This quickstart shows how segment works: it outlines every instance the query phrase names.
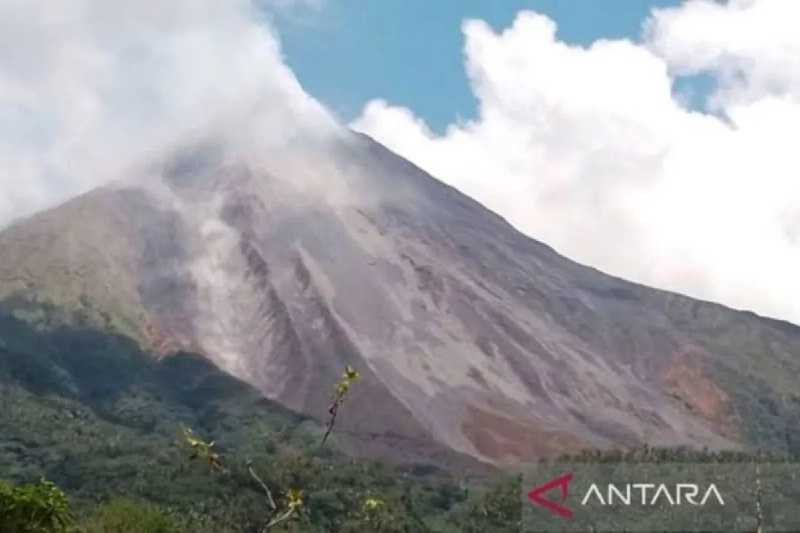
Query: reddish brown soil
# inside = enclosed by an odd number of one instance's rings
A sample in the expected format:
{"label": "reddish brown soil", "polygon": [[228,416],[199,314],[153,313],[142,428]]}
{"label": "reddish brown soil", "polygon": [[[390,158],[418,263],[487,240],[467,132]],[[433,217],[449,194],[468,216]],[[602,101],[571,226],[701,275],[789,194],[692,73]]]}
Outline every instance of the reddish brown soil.
{"label": "reddish brown soil", "polygon": [[463,432],[481,455],[499,462],[526,460],[542,457],[550,457],[572,452],[576,452],[586,447],[586,443],[575,436],[564,432],[546,430],[533,421],[513,420],[502,415],[473,406],[468,406],[466,419],[462,424]]}
{"label": "reddish brown soil", "polygon": [[685,407],[710,423],[712,428],[718,433],[727,437],[735,438],[738,433],[732,412],[730,396],[709,377],[703,365],[705,360],[702,353],[692,352],[686,352],[675,358],[666,370],[663,378],[666,391],[680,401]]}

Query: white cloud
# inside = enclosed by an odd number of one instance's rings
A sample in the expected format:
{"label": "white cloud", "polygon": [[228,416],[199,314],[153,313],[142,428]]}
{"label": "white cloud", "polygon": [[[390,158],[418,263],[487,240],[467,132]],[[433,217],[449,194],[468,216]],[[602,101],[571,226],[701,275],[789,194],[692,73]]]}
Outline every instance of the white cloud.
{"label": "white cloud", "polygon": [[[300,129],[319,131],[334,124],[327,112],[303,91],[291,71],[283,63],[278,42],[262,11],[247,0],[142,0],[138,1],[78,0],[51,3],[45,0],[0,0],[0,225],[125,174],[128,169],[156,157],[166,146],[210,133],[239,140],[257,139],[260,148],[295,137]],[[269,0],[271,8],[318,4],[317,0]]]}
{"label": "white cloud", "polygon": [[[477,120],[451,125],[443,136],[434,135],[413,112],[376,99],[351,126],[370,135],[500,213],[525,232],[551,244],[570,257],[624,277],[800,323],[800,150],[795,149],[800,133],[800,33],[792,26],[800,14],[800,3],[783,0],[735,0],[726,4],[695,0],[677,8],[655,11],[646,25],[642,41],[602,40],[589,47],[570,46],[556,39],[554,22],[533,12],[520,13],[511,27],[499,34],[479,20],[464,23],[466,69],[480,106]],[[710,74],[719,84],[709,103],[713,115],[687,110],[671,92],[676,75]]]}

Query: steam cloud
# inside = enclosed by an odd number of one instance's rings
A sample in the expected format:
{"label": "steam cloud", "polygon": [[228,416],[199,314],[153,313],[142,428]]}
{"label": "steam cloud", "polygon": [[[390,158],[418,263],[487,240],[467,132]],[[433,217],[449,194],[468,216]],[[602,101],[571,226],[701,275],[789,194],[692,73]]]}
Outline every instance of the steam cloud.
{"label": "steam cloud", "polygon": [[[466,68],[480,108],[477,120],[450,125],[444,135],[436,135],[410,110],[379,100],[371,101],[352,125],[500,213],[525,232],[552,245],[570,257],[630,279],[800,323],[800,149],[800,35],[794,24],[800,17],[800,3],[781,0],[735,0],[725,3],[700,0],[651,13],[640,41],[601,40],[588,47],[571,46],[557,39],[554,21],[533,12],[521,12],[511,27],[498,34],[480,20],[464,22]],[[676,78],[695,75],[711,76],[716,85],[702,112],[688,108],[686,94],[674,90]]]}
{"label": "steam cloud", "polygon": [[[304,139],[322,136],[336,128],[333,120],[321,106],[303,91],[293,74],[282,61],[279,44],[264,13],[247,0],[149,0],[137,1],[79,0],[68,2],[48,2],[44,0],[0,0],[0,227],[14,219],[130,173],[138,166],[156,160],[172,147],[210,136],[248,154],[260,153]],[[291,9],[296,2],[314,5],[315,0],[265,0],[276,9]]]}

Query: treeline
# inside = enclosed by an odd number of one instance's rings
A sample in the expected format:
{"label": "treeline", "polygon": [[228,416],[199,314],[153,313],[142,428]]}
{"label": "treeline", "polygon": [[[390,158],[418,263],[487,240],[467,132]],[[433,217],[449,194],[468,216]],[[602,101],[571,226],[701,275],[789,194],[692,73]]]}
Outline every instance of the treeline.
{"label": "treeline", "polygon": [[[98,501],[71,501],[58,487],[48,482],[19,485],[0,483],[0,533],[116,533],[243,532],[270,531],[293,532],[506,533],[522,531],[522,475],[499,475],[494,481],[469,484],[458,482],[446,474],[418,476],[407,470],[377,462],[346,459],[326,450],[312,447],[292,450],[280,449],[280,443],[272,443],[275,451],[253,460],[226,459],[222,468],[214,468],[202,461],[191,461],[191,446],[179,449],[176,459],[180,457],[191,484],[160,485],[158,491],[173,491],[169,498],[129,498],[111,495]],[[557,461],[593,464],[622,463],[741,463],[786,461],[793,459],[778,455],[643,446],[635,449],[603,451],[594,450],[561,457]],[[263,484],[279,509],[285,509],[292,498],[300,503],[289,520],[267,528],[272,512]]]}
{"label": "treeline", "polygon": [[165,505],[142,499],[119,496],[98,502],[72,501],[61,489],[47,481],[18,485],[0,482],[0,533],[211,533],[271,531],[292,532],[414,532],[517,533],[520,525],[520,480],[513,477],[498,481],[486,487],[461,488],[445,483],[434,485],[410,479],[399,479],[386,466],[350,464],[334,466],[300,460],[291,466],[283,467],[264,480],[273,486],[277,505],[284,506],[291,492],[277,488],[283,484],[303,484],[302,507],[291,519],[272,527],[266,528],[270,516],[269,507],[260,489],[244,471],[231,471],[226,480],[219,474],[209,474],[209,484],[223,483],[236,486],[240,493],[210,505],[207,500],[200,505]]}

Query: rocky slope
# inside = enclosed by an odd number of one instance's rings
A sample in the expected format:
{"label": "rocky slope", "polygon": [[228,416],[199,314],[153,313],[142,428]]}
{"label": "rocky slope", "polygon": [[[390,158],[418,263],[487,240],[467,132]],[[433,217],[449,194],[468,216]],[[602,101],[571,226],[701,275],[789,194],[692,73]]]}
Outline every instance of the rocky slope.
{"label": "rocky slope", "polygon": [[293,410],[324,419],[333,383],[346,363],[360,369],[365,378],[354,393],[341,429],[359,436],[361,452],[416,456],[443,447],[489,461],[507,463],[583,448],[649,444],[730,447],[798,448],[800,327],[626,282],[570,261],[547,246],[519,233],[501,218],[367,138],[354,134],[330,149],[279,165],[244,163],[212,144],[177,153],[168,163],[136,179],[99,189],[57,208],[22,221],[0,233],[0,299],[4,308],[41,329],[74,322],[124,334],[163,357],[183,349],[200,353],[221,368]]}

